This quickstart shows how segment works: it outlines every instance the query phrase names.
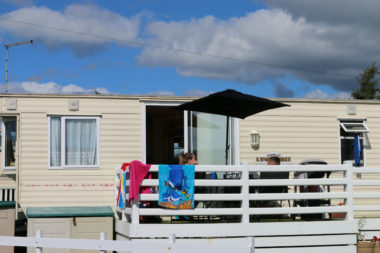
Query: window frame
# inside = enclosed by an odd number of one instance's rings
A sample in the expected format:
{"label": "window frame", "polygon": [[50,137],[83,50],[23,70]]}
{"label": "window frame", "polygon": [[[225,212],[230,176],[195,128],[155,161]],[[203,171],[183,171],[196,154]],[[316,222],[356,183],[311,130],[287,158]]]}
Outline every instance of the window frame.
{"label": "window frame", "polygon": [[4,151],[3,150],[3,145],[2,141],[3,137],[3,121],[1,116],[0,119],[0,152]]}
{"label": "window frame", "polygon": [[[349,137],[341,135],[341,128],[347,133],[361,133],[361,136],[358,138],[364,142],[364,139],[366,134],[370,132],[370,129],[367,127],[365,123],[366,119],[338,119],[338,133],[339,139],[338,137],[339,143],[339,158],[340,164],[343,164],[342,157],[342,139],[354,139],[354,137],[349,136]],[[362,125],[366,130],[349,130],[343,125],[346,124]],[[363,165],[359,167],[365,167],[366,165],[366,148],[362,148],[364,149],[362,150],[363,158]],[[366,145],[363,142],[363,147]]]}
{"label": "window frame", "polygon": [[[364,121],[360,122],[340,122],[340,126],[342,127],[345,132],[350,133],[366,133],[370,132],[370,131],[366,125]],[[346,128],[346,124],[349,125],[354,125],[361,126],[366,130],[351,130]]]}
{"label": "window frame", "polygon": [[[17,161],[18,155],[17,157],[18,147],[18,123],[17,125],[18,120],[17,117],[9,116],[11,117],[2,117],[1,120],[1,135],[2,133],[1,146],[2,146],[0,150],[2,152],[1,156],[2,160],[1,164],[3,169],[3,171],[16,171],[17,165]],[[6,140],[6,131],[5,122],[7,122],[8,121],[15,121],[16,125],[16,145],[14,153],[15,157],[15,165],[13,166],[7,166],[5,165],[6,145],[5,146]]]}
{"label": "window frame", "polygon": [[[48,115],[48,169],[56,170],[65,169],[100,169],[100,116],[76,116],[54,115]],[[66,123],[65,125],[66,120],[70,120],[71,119],[81,120],[95,119],[96,123],[96,139],[97,137],[96,144],[96,165],[65,165],[65,147],[66,143],[65,138]],[[51,119],[55,117],[60,118],[61,130],[61,166],[51,166],[51,158],[50,154],[51,148]]]}

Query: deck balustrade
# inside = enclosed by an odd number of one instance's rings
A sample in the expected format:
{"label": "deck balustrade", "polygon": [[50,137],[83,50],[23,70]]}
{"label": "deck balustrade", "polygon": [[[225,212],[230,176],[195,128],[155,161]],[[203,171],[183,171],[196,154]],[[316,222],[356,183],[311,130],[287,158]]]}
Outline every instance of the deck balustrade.
{"label": "deck balustrade", "polygon": [[[176,210],[155,207],[158,200],[158,193],[146,194],[141,194],[138,201],[133,202],[124,209],[116,208],[117,217],[132,224],[137,224],[142,221],[141,217],[160,217],[167,221],[173,222],[173,217],[188,217],[192,223],[217,222],[223,223],[228,222],[245,224],[273,219],[279,219],[291,221],[304,220],[313,220],[316,216],[320,220],[330,220],[336,217],[346,220],[353,220],[356,212],[380,212],[380,205],[360,204],[363,199],[375,199],[380,197],[379,191],[365,190],[367,186],[380,187],[380,180],[372,179],[364,179],[363,175],[380,174],[380,169],[371,168],[358,168],[345,164],[343,165],[290,165],[270,166],[232,165],[228,166],[204,165],[195,166],[195,172],[216,172],[220,175],[235,175],[222,179],[195,179],[194,186],[199,189],[194,195],[194,200],[198,203],[194,209]],[[261,179],[256,176],[263,172],[285,172],[289,172],[289,179]],[[330,178],[295,178],[294,175],[304,172],[331,172]],[[258,189],[269,186],[288,186],[288,192],[280,193],[262,193]],[[314,192],[299,192],[294,189],[307,186],[323,186],[324,191]],[[323,200],[329,200],[329,205],[314,206],[310,205],[298,205],[311,200]],[[142,186],[157,188],[158,184],[157,178],[143,180]],[[266,201],[275,201],[282,204],[271,208],[260,205]],[[120,165],[116,169],[115,183],[116,187],[115,192],[118,193]],[[158,172],[159,165],[152,165],[149,172]],[[154,203],[145,207],[140,206],[141,201]],[[126,199],[128,199],[128,186],[129,182],[127,179],[127,186]],[[186,218],[181,220],[186,222]]]}

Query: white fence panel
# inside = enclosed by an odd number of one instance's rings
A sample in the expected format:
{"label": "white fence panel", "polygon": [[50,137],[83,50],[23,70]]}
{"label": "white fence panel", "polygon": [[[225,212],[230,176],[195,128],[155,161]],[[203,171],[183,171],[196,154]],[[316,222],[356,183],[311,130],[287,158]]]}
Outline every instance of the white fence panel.
{"label": "white fence panel", "polygon": [[43,253],[44,248],[70,249],[89,250],[96,250],[102,253],[108,251],[126,251],[136,253],[144,253],[148,252],[155,253],[162,253],[166,252],[181,253],[205,252],[210,253],[228,253],[232,252],[241,253],[252,253],[253,249],[252,238],[248,238],[246,245],[225,245],[221,246],[217,245],[199,245],[190,243],[176,242],[175,235],[171,235],[166,242],[156,241],[145,242],[137,241],[119,241],[103,240],[106,238],[105,233],[101,233],[100,240],[78,239],[52,238],[42,238],[42,231],[38,229],[36,237],[18,237],[0,236],[0,245],[7,246],[11,246],[32,247],[36,248],[36,253]]}

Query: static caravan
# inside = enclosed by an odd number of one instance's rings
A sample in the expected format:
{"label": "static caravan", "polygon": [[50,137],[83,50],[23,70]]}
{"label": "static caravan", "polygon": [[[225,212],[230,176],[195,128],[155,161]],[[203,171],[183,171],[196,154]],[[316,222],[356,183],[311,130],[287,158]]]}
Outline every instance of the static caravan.
{"label": "static caravan", "polygon": [[[151,164],[165,164],[178,163],[178,153],[185,151],[196,152],[199,164],[211,164],[220,165],[225,163],[225,145],[226,117],[193,112],[173,111],[172,106],[194,99],[190,97],[174,97],[74,95],[1,95],[1,99],[2,139],[1,160],[2,174],[17,174],[17,200],[25,211],[27,207],[44,206],[73,206],[82,205],[113,206],[114,184],[113,179],[115,166],[135,159]],[[233,119],[229,122],[231,150],[229,154],[229,164],[247,163],[254,165],[269,152],[276,151],[289,158],[292,164],[297,164],[306,159],[321,159],[330,164],[339,164],[354,160],[354,135],[358,133],[361,145],[359,166],[372,167],[380,167],[380,101],[340,100],[277,99],[292,106],[263,112],[241,120]],[[260,136],[259,147],[252,148],[250,135],[253,131]],[[87,150],[81,150],[81,141],[86,143]],[[77,137],[86,132],[86,137],[81,140]]]}
{"label": "static caravan", "polygon": [[[177,164],[179,153],[190,151],[196,153],[199,165],[225,165],[226,125],[226,117],[201,113],[175,110],[173,107],[187,101],[192,101],[193,97],[120,96],[96,95],[18,95],[4,94],[0,96],[1,136],[1,173],[13,179],[16,187],[15,200],[24,213],[34,213],[34,219],[54,213],[56,217],[73,218],[81,208],[97,207],[100,211],[110,207],[115,210],[115,167],[125,162],[136,160],[149,164]],[[228,128],[231,147],[228,156],[228,165],[261,165],[268,153],[273,151],[280,152],[286,164],[296,165],[307,159],[319,159],[331,164],[354,164],[358,167],[380,168],[380,101],[286,99],[276,99],[291,106],[262,112],[242,120],[230,119]],[[380,211],[371,211],[355,210],[356,217],[380,217]],[[380,200],[373,197],[359,202],[373,206],[380,205]],[[364,175],[357,175],[359,179],[378,179],[375,172]],[[369,191],[378,192],[378,186],[370,186]],[[89,216],[105,218],[101,212]],[[361,144],[359,149],[354,147],[355,142]],[[69,231],[70,224],[62,231]],[[111,217],[107,211],[105,217]],[[32,223],[38,224],[35,219]]]}

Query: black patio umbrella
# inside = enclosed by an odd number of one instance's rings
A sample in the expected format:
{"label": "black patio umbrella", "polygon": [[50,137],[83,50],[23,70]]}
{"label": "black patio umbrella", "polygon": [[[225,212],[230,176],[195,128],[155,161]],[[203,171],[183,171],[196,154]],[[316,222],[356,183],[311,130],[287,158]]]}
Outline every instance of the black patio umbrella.
{"label": "black patio umbrella", "polygon": [[243,119],[251,115],[267,110],[281,107],[290,105],[279,102],[247,94],[242,93],[231,89],[227,89],[227,90],[215,93],[209,95],[196,100],[179,105],[177,109],[215,114],[227,116],[226,157],[226,163],[227,163],[229,148],[228,138],[229,126],[229,117],[234,117]]}

